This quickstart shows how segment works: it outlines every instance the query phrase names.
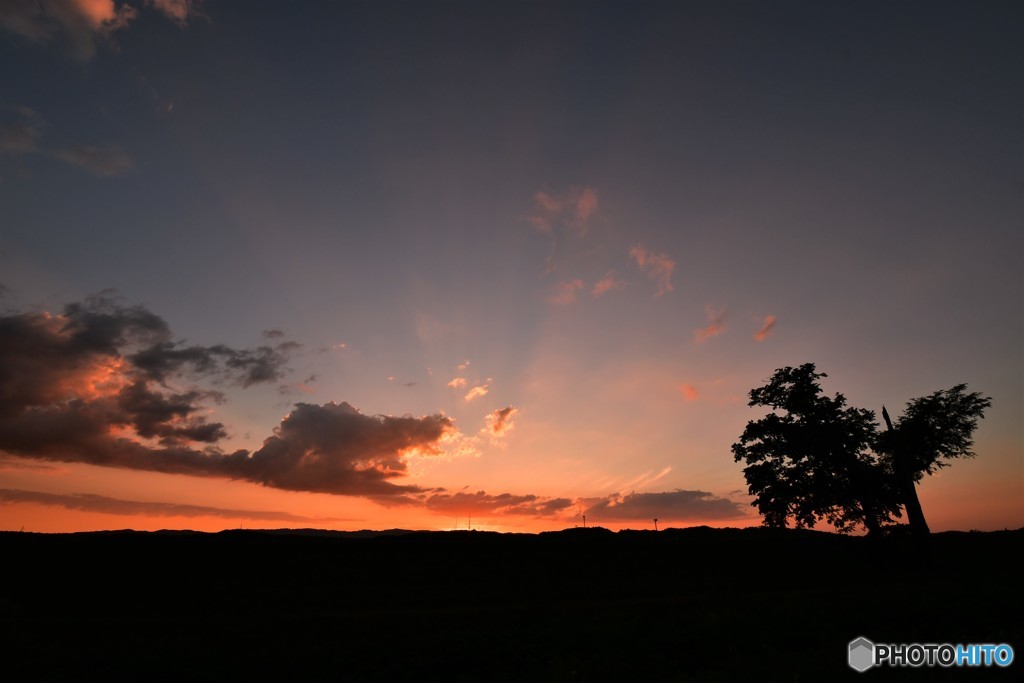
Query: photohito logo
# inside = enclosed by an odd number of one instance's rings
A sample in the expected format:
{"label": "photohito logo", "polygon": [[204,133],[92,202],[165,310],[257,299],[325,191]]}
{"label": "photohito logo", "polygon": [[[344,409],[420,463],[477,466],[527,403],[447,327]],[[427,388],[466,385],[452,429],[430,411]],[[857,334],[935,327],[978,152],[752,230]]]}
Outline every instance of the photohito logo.
{"label": "photohito logo", "polygon": [[848,665],[860,673],[874,666],[932,666],[1005,667],[1010,665],[1014,658],[1013,648],[1007,644],[916,644],[876,644],[864,637],[859,637],[848,644]]}

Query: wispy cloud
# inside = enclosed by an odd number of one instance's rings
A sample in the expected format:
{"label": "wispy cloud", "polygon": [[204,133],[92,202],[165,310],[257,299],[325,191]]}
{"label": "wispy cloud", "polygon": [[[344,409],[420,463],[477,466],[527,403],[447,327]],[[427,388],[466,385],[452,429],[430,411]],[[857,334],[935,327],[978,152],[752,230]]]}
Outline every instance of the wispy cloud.
{"label": "wispy cloud", "polygon": [[601,296],[611,291],[624,289],[625,282],[617,278],[614,271],[609,271],[606,275],[596,282],[591,291],[591,295],[596,297]]}
{"label": "wispy cloud", "polygon": [[51,150],[41,148],[39,143],[46,123],[36,112],[27,107],[7,106],[0,109],[0,154],[15,156],[33,154],[43,154],[77,166],[98,175],[107,176],[117,176],[134,168],[134,161],[131,156],[117,144],[97,145],[74,145],[66,148]]}
{"label": "wispy cloud", "polygon": [[39,139],[45,126],[43,119],[32,108],[21,106],[7,105],[0,107],[0,154],[18,156],[37,152]]}
{"label": "wispy cloud", "polygon": [[512,405],[501,409],[497,409],[488,414],[486,418],[486,424],[482,431],[494,438],[499,438],[514,430],[515,427],[513,419],[518,412]]}
{"label": "wispy cloud", "polygon": [[665,254],[657,254],[648,250],[641,245],[636,245],[630,249],[629,255],[636,264],[649,278],[655,282],[657,287],[654,297],[659,297],[673,290],[671,279],[676,263]]}
{"label": "wispy cloud", "polygon": [[15,123],[0,127],[0,153],[13,155],[17,155],[34,152],[37,147],[37,143],[40,133],[39,129],[25,123]]}
{"label": "wispy cloud", "polygon": [[706,327],[696,330],[694,334],[694,342],[701,343],[724,332],[726,328],[724,321],[726,311],[724,308],[716,311],[711,305],[707,305],[705,310],[709,323]]}
{"label": "wispy cloud", "polygon": [[773,315],[769,315],[764,318],[760,329],[754,334],[753,338],[759,342],[763,341],[773,333],[777,320],[776,316]]}
{"label": "wispy cloud", "polygon": [[657,518],[664,521],[687,522],[722,521],[749,516],[746,506],[728,499],[717,497],[708,492],[696,490],[677,490],[664,492],[615,494],[601,498],[582,499],[576,502],[595,525],[605,521],[647,521]]}
{"label": "wispy cloud", "polygon": [[529,494],[517,495],[508,493],[496,494],[489,494],[483,491],[472,493],[461,492],[451,493],[436,493],[428,495],[416,501],[432,511],[445,514],[486,516],[491,515],[554,516],[572,508],[573,502],[566,498],[545,497]]}
{"label": "wispy cloud", "polygon": [[464,400],[468,402],[472,401],[477,398],[487,395],[489,389],[487,384],[473,387],[464,397]]}
{"label": "wispy cloud", "polygon": [[685,400],[690,401],[697,401],[700,395],[699,390],[691,384],[685,383],[679,386],[679,390]]}
{"label": "wispy cloud", "polygon": [[466,386],[467,382],[466,378],[460,377],[455,377],[447,383],[447,386],[453,388],[461,388]]}
{"label": "wispy cloud", "polygon": [[152,6],[167,17],[179,24],[181,26],[185,26],[189,19],[199,14],[201,10],[202,0],[147,0],[147,4]]}
{"label": "wispy cloud", "polygon": [[[117,3],[113,0],[6,0],[0,3],[0,26],[34,43],[41,44],[47,43],[59,36],[66,38],[70,45],[72,56],[80,61],[88,61],[95,55],[97,41],[108,37],[115,32],[126,28],[138,15],[137,8],[126,3]],[[184,27],[188,18],[196,14],[200,6],[199,0],[148,0],[145,4]]]}
{"label": "wispy cloud", "polygon": [[561,306],[570,305],[576,302],[578,292],[583,289],[584,285],[583,281],[578,279],[562,282],[555,285],[551,294],[548,299],[550,303]]}
{"label": "wispy cloud", "polygon": [[534,195],[534,209],[527,219],[539,232],[550,233],[557,227],[565,228],[580,237],[587,232],[590,221],[597,213],[599,206],[598,194],[592,187],[572,188],[562,196],[540,191]]}
{"label": "wispy cloud", "polygon": [[53,155],[62,160],[78,166],[98,175],[105,176],[117,176],[134,168],[134,159],[117,144],[109,144],[104,146],[78,145],[54,151]]}
{"label": "wispy cloud", "polygon": [[0,489],[0,504],[24,503],[63,507],[67,509],[118,515],[164,517],[211,517],[268,521],[311,523],[325,523],[347,521],[340,518],[303,516],[280,511],[247,510],[153,501],[134,501],[86,493],[60,494],[14,489]]}

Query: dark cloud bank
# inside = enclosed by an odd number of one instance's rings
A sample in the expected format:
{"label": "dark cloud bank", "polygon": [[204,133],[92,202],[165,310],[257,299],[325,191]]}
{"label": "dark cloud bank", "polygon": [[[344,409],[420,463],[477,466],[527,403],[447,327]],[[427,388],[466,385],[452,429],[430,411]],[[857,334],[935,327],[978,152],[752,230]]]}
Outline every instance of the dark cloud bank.
{"label": "dark cloud bank", "polygon": [[[417,505],[442,514],[515,515],[549,516],[570,513],[574,506],[594,519],[730,519],[743,514],[737,504],[699,491],[634,494],[576,501],[527,495],[450,492],[401,483],[407,472],[406,456],[412,451],[424,455],[439,454],[442,438],[458,431],[445,415],[411,416],[364,415],[348,403],[297,404],[256,451],[225,451],[219,445],[229,434],[223,424],[207,419],[208,404],[224,400],[222,394],[200,384],[249,386],[280,381],[286,373],[288,357],[299,347],[276,330],[264,335],[266,344],[249,349],[188,344],[174,339],[166,322],[142,306],[126,306],[102,294],[67,306],[59,316],[41,312],[19,313],[0,317],[0,450],[13,456],[44,461],[82,462],[94,465],[250,481],[275,488],[370,497],[384,504]],[[119,509],[103,498],[37,498],[35,502],[85,509],[87,505]],[[121,509],[141,509],[129,501]]]}

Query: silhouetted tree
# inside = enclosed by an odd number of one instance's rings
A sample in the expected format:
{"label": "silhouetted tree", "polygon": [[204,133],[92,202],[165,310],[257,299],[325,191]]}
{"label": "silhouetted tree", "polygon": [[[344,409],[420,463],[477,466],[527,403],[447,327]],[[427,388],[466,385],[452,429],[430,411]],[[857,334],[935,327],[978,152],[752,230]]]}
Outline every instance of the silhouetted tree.
{"label": "silhouetted tree", "polygon": [[823,519],[844,533],[862,525],[874,533],[898,511],[898,502],[889,487],[884,465],[871,450],[875,429],[873,412],[846,406],[845,396],[837,393],[833,399],[823,395],[818,380],[828,375],[816,372],[814,364],[804,364],[797,368],[787,367],[777,370],[765,386],[751,390],[749,405],[769,407],[774,411],[758,421],[749,421],[739,441],[731,446],[735,460],[747,462],[744,472],[750,494],[768,526],[784,527],[791,518],[797,527],[808,527]]}
{"label": "silhouetted tree", "polygon": [[894,425],[883,405],[883,416],[888,429],[877,436],[875,447],[888,462],[893,474],[900,499],[906,510],[911,531],[916,535],[927,535],[929,531],[916,491],[916,484],[926,475],[949,465],[946,459],[976,456],[972,450],[973,434],[986,409],[991,406],[991,399],[977,392],[967,393],[965,384],[959,384],[950,389],[937,391],[928,396],[911,400],[902,415]]}
{"label": "silhouetted tree", "polygon": [[909,401],[905,412],[894,425],[883,406],[888,431],[879,434],[872,411],[848,407],[842,393],[832,398],[822,395],[818,379],[828,376],[817,372],[813,363],[778,369],[765,386],[751,390],[749,405],[768,407],[773,411],[763,418],[748,423],[739,441],[731,446],[735,460],[747,462],[744,472],[750,492],[767,526],[785,526],[791,518],[797,527],[808,527],[823,519],[843,533],[862,525],[875,534],[905,507],[912,533],[924,535],[929,533],[915,488],[923,476],[948,465],[947,459],[974,456],[972,435],[991,400],[976,393],[967,393],[965,384]]}

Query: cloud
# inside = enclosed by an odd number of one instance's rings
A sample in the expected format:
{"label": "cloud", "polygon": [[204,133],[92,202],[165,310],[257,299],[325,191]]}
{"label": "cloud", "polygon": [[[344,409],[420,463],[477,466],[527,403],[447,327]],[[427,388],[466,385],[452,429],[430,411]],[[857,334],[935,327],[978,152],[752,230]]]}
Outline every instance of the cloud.
{"label": "cloud", "polygon": [[453,388],[458,388],[465,387],[467,382],[466,378],[460,377],[456,377],[447,383],[447,386]]}
{"label": "cloud", "polygon": [[201,0],[147,0],[147,4],[152,6],[167,17],[182,26],[186,25],[189,18],[198,14],[201,6]]}
{"label": "cloud", "polygon": [[577,294],[584,286],[583,280],[575,279],[573,280],[559,283],[554,287],[552,295],[548,299],[549,302],[556,305],[570,305],[576,302],[577,298]]}
{"label": "cloud", "polygon": [[565,195],[550,195],[546,193],[539,193],[534,196],[534,211],[527,219],[542,232],[550,232],[556,227],[564,228],[578,237],[583,237],[587,232],[591,218],[596,214],[598,205],[597,192],[593,187],[571,187]]}
{"label": "cloud", "polygon": [[119,146],[115,144],[102,146],[78,145],[54,151],[53,155],[57,158],[85,169],[97,175],[106,176],[116,176],[132,169],[135,165],[132,157]]}
{"label": "cloud", "polygon": [[594,523],[605,521],[646,521],[656,518],[667,521],[698,522],[734,519],[749,516],[746,506],[724,498],[719,498],[708,492],[699,491],[676,490],[667,492],[614,494],[601,498],[580,499],[577,503]]}
{"label": "cloud", "polygon": [[35,111],[28,107],[7,105],[0,107],[0,154],[15,156],[34,153],[38,150],[38,141],[46,124]]}
{"label": "cloud", "polygon": [[7,126],[0,127],[0,153],[14,155],[35,152],[40,134],[39,129],[24,123],[15,123]]}
{"label": "cloud", "polygon": [[763,320],[761,328],[754,334],[753,338],[759,342],[763,341],[772,334],[777,322],[776,316],[772,315],[768,315]]}
{"label": "cloud", "polygon": [[389,481],[407,474],[406,455],[414,451],[420,455],[441,454],[438,443],[447,433],[455,429],[451,419],[441,415],[420,417],[366,416],[347,403],[331,403],[321,405],[298,404],[257,452],[234,464],[237,477],[284,489],[370,496],[384,495],[423,490],[418,487],[395,484]]}
{"label": "cloud", "polygon": [[83,493],[67,494],[58,494],[16,489],[0,489],[0,504],[24,503],[63,507],[67,509],[118,515],[141,515],[157,517],[218,517],[222,518],[311,523],[320,523],[344,521],[338,518],[301,516],[286,512],[235,509],[163,502],[125,500],[100,495]]}
{"label": "cloud", "polygon": [[631,248],[629,254],[632,259],[642,271],[657,284],[655,297],[659,297],[668,292],[672,291],[671,277],[676,263],[664,254],[656,254],[649,251],[640,244]]}
{"label": "cloud", "polygon": [[118,7],[113,0],[7,0],[0,4],[0,25],[34,43],[45,44],[58,35],[64,35],[69,42],[73,56],[80,61],[89,61],[95,54],[96,48],[95,41],[127,26],[138,15],[131,5],[123,4]]}
{"label": "cloud", "polygon": [[405,455],[440,453],[439,440],[455,427],[449,418],[439,415],[420,417],[366,416],[348,404],[298,404],[256,452],[225,453],[217,446],[226,435],[225,426],[206,417],[206,405],[223,400],[220,393],[186,385],[203,377],[245,386],[279,380],[294,341],[251,349],[235,349],[224,346],[187,346],[171,339],[171,331],[162,319],[141,306],[126,307],[103,295],[67,305],[61,314],[27,313],[0,316],[0,451],[26,458],[49,461],[81,462],[112,467],[242,479],[280,488],[371,495],[422,490],[390,483],[405,474]]}
{"label": "cloud", "polygon": [[436,493],[425,496],[419,502],[429,510],[443,514],[466,515],[470,514],[483,516],[492,515],[552,516],[571,508],[573,504],[570,499],[542,497],[530,494],[520,495],[505,493],[494,495],[481,491],[474,493],[459,492],[455,493]]}
{"label": "cloud", "polygon": [[709,305],[705,308],[709,322],[708,326],[695,331],[694,340],[697,343],[701,343],[724,332],[726,328],[724,322],[726,310],[722,309],[717,311]]}
{"label": "cloud", "polygon": [[574,197],[573,204],[573,224],[581,227],[584,231],[590,218],[596,213],[599,203],[597,193],[590,187],[581,189]]}
{"label": "cloud", "polygon": [[493,438],[500,438],[509,432],[514,430],[515,426],[513,420],[514,416],[518,413],[517,409],[511,406],[508,406],[502,409],[497,409],[488,414],[486,418],[486,425],[482,431],[488,434]]}
{"label": "cloud", "polygon": [[597,282],[595,284],[591,291],[591,296],[601,296],[610,291],[623,289],[625,286],[625,282],[616,278],[614,271],[609,271],[606,275]]}
{"label": "cloud", "polygon": [[[126,28],[139,15],[134,6],[126,3],[115,4],[115,0],[4,0],[0,5],[0,26],[36,44],[46,44],[59,35],[67,39],[73,57],[81,61],[88,61],[95,56],[97,40],[107,38],[115,32]],[[197,0],[148,0],[145,4],[182,26],[186,25],[188,18],[197,14],[201,3]]]}
{"label": "cloud", "polygon": [[465,360],[465,361],[457,366],[457,370],[462,371],[466,370],[470,365],[471,364],[469,360]]}
{"label": "cloud", "polygon": [[599,198],[595,189],[588,187],[574,187],[564,194],[559,195],[542,192],[536,193],[533,198],[533,210],[525,219],[540,233],[546,236],[550,242],[550,252],[547,257],[547,272],[552,272],[556,267],[564,242],[572,240],[577,241],[587,235],[591,223],[599,208]]}
{"label": "cloud", "polygon": [[536,227],[540,232],[549,233],[556,227],[564,228],[580,237],[587,232],[591,218],[597,213],[599,205],[598,193],[592,188],[585,187],[581,188],[571,188],[565,195],[555,195],[540,191],[534,195],[534,210],[528,217],[528,221]]}
{"label": "cloud", "polygon": [[464,396],[465,401],[469,402],[477,398],[484,396],[488,393],[488,385],[484,384],[473,388]]}
{"label": "cloud", "polygon": [[686,401],[696,401],[699,397],[699,392],[697,388],[690,384],[683,384],[678,388]]}

